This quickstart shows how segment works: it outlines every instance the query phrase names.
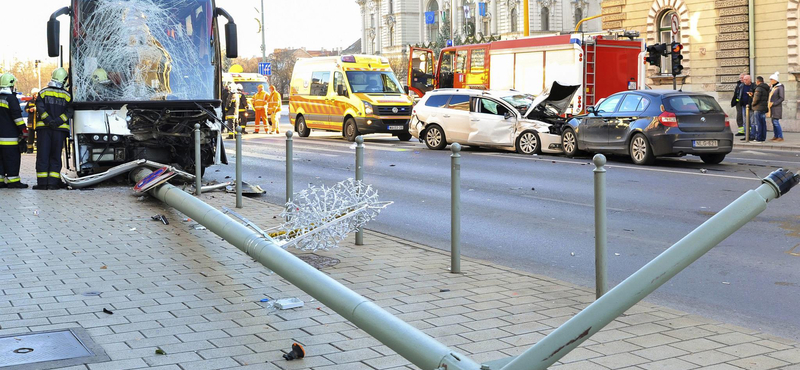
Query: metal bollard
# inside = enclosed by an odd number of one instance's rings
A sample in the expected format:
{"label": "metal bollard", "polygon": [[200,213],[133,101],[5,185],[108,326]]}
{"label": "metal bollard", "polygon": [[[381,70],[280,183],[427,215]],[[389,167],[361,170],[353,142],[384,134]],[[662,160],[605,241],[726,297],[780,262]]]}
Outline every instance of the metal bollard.
{"label": "metal bollard", "polygon": [[751,127],[750,116],[750,108],[748,105],[746,108],[746,115],[745,138],[745,142],[748,143],[750,142],[750,131]]}
{"label": "metal bollard", "polygon": [[596,298],[600,298],[608,291],[607,282],[606,255],[607,255],[607,228],[606,223],[607,219],[606,202],[606,170],[604,166],[606,163],[606,157],[601,154],[597,154],[593,157],[593,161],[596,167],[593,171],[594,175],[595,221],[595,257],[596,279]]}
{"label": "metal bollard", "polygon": [[[360,135],[355,139],[356,143],[355,181],[363,181],[364,173],[363,174],[364,158],[364,141],[363,136]],[[363,245],[363,229],[360,228],[356,233],[355,242],[356,245]]]}
{"label": "metal bollard", "polygon": [[290,130],[286,132],[286,191],[285,198],[287,204],[290,201],[293,194],[293,132],[294,131]]}
{"label": "metal bollard", "polygon": [[461,273],[460,264],[460,228],[461,224],[460,219],[460,157],[461,145],[454,142],[451,146],[451,234],[451,273]]}
{"label": "metal bollard", "polygon": [[196,189],[195,194],[199,196],[200,194],[201,196],[202,178],[201,148],[200,141],[201,136],[200,129],[200,125],[201,124],[197,123],[193,126],[195,127],[194,133],[195,149],[195,167],[196,183],[195,187]]}
{"label": "metal bollard", "polygon": [[242,151],[242,128],[237,126],[236,131],[236,160],[235,167],[236,177],[235,181],[236,193],[236,208],[242,208],[242,164],[243,160]]}

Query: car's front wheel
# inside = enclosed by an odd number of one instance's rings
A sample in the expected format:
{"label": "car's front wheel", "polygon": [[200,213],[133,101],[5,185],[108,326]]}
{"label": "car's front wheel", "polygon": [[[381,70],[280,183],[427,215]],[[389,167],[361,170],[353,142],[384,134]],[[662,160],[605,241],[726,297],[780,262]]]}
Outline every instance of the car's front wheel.
{"label": "car's front wheel", "polygon": [[444,132],[440,126],[436,125],[432,125],[425,130],[425,143],[428,148],[434,150],[440,150],[445,148],[447,144]]}
{"label": "car's front wheel", "polygon": [[407,133],[401,133],[396,135],[397,138],[401,141],[407,141],[411,140],[412,136],[410,133],[406,132]]}
{"label": "car's front wheel", "polygon": [[577,137],[575,131],[571,128],[566,128],[562,133],[562,147],[566,156],[571,158],[579,154],[580,154],[577,144]]}
{"label": "car's front wheel", "polygon": [[655,159],[648,141],[644,134],[639,133],[634,135],[629,144],[629,152],[634,164],[641,165],[648,165],[653,163]]}
{"label": "car's front wheel", "polygon": [[539,137],[537,133],[533,131],[525,131],[519,135],[516,140],[516,145],[515,145],[517,153],[522,154],[530,155],[535,154],[539,154],[541,151],[541,147]]}
{"label": "car's front wheel", "polygon": [[343,133],[346,140],[350,142],[354,142],[356,138],[359,134],[356,124],[355,120],[352,118],[348,118],[344,124],[344,128]]}
{"label": "car's front wheel", "polygon": [[311,131],[311,130],[306,124],[304,116],[298,116],[296,120],[296,130],[300,137],[308,137]]}
{"label": "car's front wheel", "polygon": [[704,163],[709,164],[717,164],[721,163],[724,159],[726,155],[727,154],[704,154],[699,156]]}

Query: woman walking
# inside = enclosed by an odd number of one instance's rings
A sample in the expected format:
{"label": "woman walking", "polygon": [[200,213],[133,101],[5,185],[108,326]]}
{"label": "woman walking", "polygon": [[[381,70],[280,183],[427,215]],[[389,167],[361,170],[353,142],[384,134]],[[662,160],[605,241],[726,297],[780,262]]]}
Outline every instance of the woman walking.
{"label": "woman walking", "polygon": [[785,96],[785,92],[784,85],[779,82],[779,73],[777,71],[769,77],[771,87],[768,101],[769,106],[768,117],[770,117],[772,122],[774,136],[771,141],[776,142],[780,142],[784,141],[781,127],[779,121],[782,117],[782,106]]}

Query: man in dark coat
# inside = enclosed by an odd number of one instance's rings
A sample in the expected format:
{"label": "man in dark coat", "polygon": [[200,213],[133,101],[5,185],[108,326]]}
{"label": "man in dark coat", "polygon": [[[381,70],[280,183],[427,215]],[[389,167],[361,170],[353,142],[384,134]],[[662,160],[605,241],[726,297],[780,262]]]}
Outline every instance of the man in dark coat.
{"label": "man in dark coat", "polygon": [[738,127],[738,131],[735,136],[744,136],[744,126],[743,124],[744,120],[743,107],[741,103],[742,95],[747,95],[742,92],[744,84],[743,80],[744,80],[745,73],[740,73],[738,82],[737,82],[731,102],[731,107],[734,107],[736,112],[736,123]]}
{"label": "man in dark coat", "polygon": [[770,88],[764,81],[763,76],[758,76],[756,80],[756,86],[754,91],[752,94],[752,108],[754,112],[756,130],[755,137],[756,142],[761,143],[766,142],[766,116],[768,109],[768,99]]}

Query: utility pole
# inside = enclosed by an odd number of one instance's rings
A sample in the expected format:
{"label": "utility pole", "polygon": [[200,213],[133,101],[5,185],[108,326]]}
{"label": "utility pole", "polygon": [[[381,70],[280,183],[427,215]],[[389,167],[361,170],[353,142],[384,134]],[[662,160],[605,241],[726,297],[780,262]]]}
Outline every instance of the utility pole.
{"label": "utility pole", "polygon": [[41,60],[37,60],[39,59],[35,60],[35,66],[37,70],[38,82],[37,88],[40,88],[41,90]]}
{"label": "utility pole", "polygon": [[262,62],[265,63],[267,62],[266,57],[265,30],[265,26],[264,5],[264,0],[261,0],[261,25],[262,43],[261,47],[262,53]]}

